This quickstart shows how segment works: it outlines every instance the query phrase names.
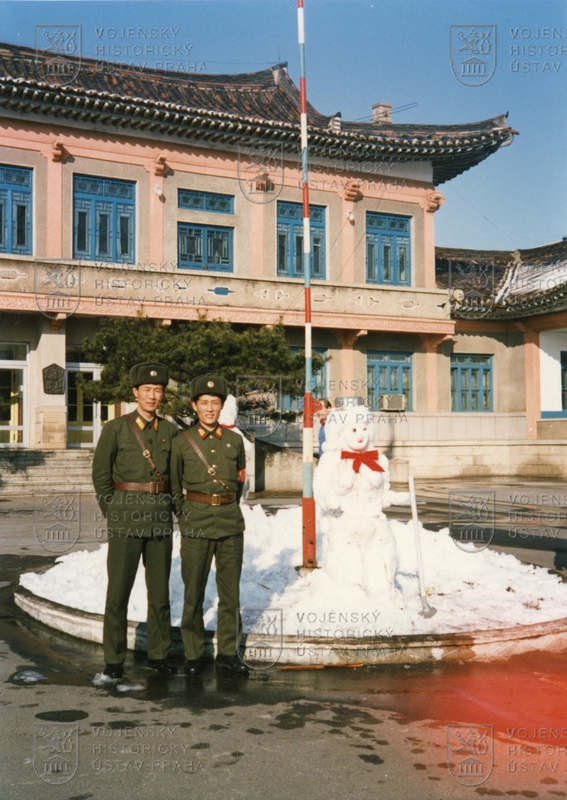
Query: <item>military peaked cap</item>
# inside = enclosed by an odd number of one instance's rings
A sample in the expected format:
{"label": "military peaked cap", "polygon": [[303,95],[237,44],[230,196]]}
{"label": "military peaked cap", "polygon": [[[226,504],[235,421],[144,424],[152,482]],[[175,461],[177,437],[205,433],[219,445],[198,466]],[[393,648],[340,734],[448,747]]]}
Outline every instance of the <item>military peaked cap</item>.
{"label": "military peaked cap", "polygon": [[131,369],[129,374],[131,387],[137,387],[144,384],[160,384],[167,387],[169,379],[168,367],[162,363],[154,362],[145,362],[134,365]]}
{"label": "military peaked cap", "polygon": [[216,376],[207,376],[203,375],[194,378],[190,385],[190,397],[193,402],[201,395],[206,394],[220,397],[224,403],[229,392],[228,384],[224,377]]}

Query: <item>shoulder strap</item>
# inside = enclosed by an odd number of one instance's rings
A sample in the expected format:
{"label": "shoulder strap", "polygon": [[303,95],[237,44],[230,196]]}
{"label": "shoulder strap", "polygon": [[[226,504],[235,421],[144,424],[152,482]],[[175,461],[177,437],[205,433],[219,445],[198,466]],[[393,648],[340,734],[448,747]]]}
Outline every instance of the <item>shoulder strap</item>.
{"label": "shoulder strap", "polygon": [[152,458],[150,451],[146,447],[137,425],[129,414],[126,414],[126,418],[131,427],[142,450],[142,454],[147,461],[150,467],[157,475],[162,483],[166,482],[157,468]]}
{"label": "shoulder strap", "polygon": [[183,435],[187,440],[207,469],[208,474],[215,478],[228,492],[233,492],[230,486],[223,481],[217,474],[214,468],[210,466],[201,450],[190,436],[187,431],[182,431]]}

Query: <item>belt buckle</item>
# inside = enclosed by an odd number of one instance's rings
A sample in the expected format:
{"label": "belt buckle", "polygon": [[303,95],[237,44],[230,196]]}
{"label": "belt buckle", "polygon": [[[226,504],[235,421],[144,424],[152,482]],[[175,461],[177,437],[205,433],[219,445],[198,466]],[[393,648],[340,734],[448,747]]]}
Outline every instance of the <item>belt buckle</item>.
{"label": "belt buckle", "polygon": [[149,493],[152,494],[158,494],[159,492],[159,483],[155,482],[150,482],[149,485]]}
{"label": "belt buckle", "polygon": [[219,506],[221,503],[221,495],[219,494],[212,494],[211,497],[211,505],[214,506]]}

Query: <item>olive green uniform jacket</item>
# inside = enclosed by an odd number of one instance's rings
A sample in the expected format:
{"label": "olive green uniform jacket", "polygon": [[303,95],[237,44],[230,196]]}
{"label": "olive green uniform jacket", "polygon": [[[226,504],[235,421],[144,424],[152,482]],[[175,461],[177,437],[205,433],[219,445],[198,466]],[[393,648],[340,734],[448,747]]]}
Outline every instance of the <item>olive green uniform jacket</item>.
{"label": "olive green uniform jacket", "polygon": [[[172,512],[173,504],[169,493],[152,494],[148,492],[114,490],[114,482],[132,482],[139,483],[160,482],[158,477],[142,454],[142,449],[127,419],[129,415],[134,421],[139,420],[138,428],[143,440],[166,484],[170,485],[170,454],[173,442],[178,432],[176,427],[166,420],[155,416],[158,425],[148,423],[135,412],[105,423],[94,456],[92,476],[98,503],[107,521],[108,529],[113,535],[140,538],[165,535],[170,537],[173,533]],[[139,426],[146,423],[144,429]]]}
{"label": "olive green uniform jacket", "polygon": [[236,499],[232,503],[215,506],[205,503],[184,499],[184,490],[206,494],[224,494],[228,492],[217,479],[209,475],[205,466],[181,432],[173,441],[171,457],[171,485],[182,537],[217,539],[242,533],[245,527],[243,515],[238,501],[242,484],[238,481],[239,471],[245,469],[246,459],[242,436],[219,425],[212,433],[197,423],[186,432],[195,442],[210,465],[235,494]]}

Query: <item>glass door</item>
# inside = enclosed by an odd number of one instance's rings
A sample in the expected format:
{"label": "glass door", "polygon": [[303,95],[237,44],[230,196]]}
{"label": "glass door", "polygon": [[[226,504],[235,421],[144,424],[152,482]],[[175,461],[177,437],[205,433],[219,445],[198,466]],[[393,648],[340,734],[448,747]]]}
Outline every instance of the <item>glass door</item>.
{"label": "glass door", "polygon": [[25,444],[24,437],[24,420],[25,416],[24,401],[24,384],[27,365],[27,346],[24,344],[0,343],[0,446],[11,447]]}
{"label": "glass door", "polygon": [[108,419],[112,418],[114,407],[87,399],[77,378],[81,374],[86,381],[100,378],[101,368],[96,365],[78,362],[67,362],[67,444],[69,448],[91,448],[96,445],[103,425]]}

